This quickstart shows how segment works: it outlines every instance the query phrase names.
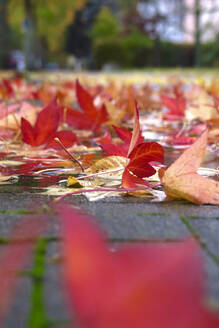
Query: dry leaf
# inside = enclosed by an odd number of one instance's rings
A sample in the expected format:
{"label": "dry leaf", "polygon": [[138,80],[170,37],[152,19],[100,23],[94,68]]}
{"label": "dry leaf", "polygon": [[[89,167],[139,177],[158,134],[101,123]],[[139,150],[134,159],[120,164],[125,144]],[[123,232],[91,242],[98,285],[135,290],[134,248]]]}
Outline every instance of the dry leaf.
{"label": "dry leaf", "polygon": [[81,188],[82,186],[78,180],[72,176],[69,176],[67,182],[67,187],[76,188]]}
{"label": "dry leaf", "polygon": [[[127,164],[128,163],[128,159],[124,157],[120,156],[108,156],[97,161],[89,168],[84,171],[88,174],[102,172],[106,171],[107,172],[109,170],[120,169],[124,168]],[[109,173],[110,175],[110,172]]]}
{"label": "dry leaf", "polygon": [[205,150],[207,145],[208,131],[206,130],[197,141],[180,156],[166,171],[161,170],[160,173],[161,182],[163,183],[164,190],[167,195],[172,198],[181,199],[185,199],[191,202],[199,204],[210,204],[219,205],[219,182],[200,176],[197,172],[198,169],[204,156]]}
{"label": "dry leaf", "polygon": [[118,108],[111,102],[107,100],[104,101],[104,102],[107,112],[109,116],[110,120],[108,124],[111,125],[117,125],[121,124],[121,122],[125,114],[125,110],[118,107]]}
{"label": "dry leaf", "polygon": [[194,99],[193,98],[193,102],[189,107],[186,112],[186,116],[188,120],[198,119],[202,121],[211,120],[209,119],[217,118],[219,115],[216,107],[215,107],[213,98],[209,95],[203,90],[201,90],[198,96]]}

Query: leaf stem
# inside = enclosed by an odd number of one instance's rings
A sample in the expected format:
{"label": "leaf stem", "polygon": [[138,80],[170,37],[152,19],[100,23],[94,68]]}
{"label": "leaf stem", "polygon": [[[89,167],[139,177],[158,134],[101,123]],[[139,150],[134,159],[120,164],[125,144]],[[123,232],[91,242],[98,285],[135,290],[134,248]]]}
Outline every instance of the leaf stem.
{"label": "leaf stem", "polygon": [[125,169],[124,168],[124,167],[116,169],[112,170],[109,170],[101,172],[94,173],[89,175],[85,175],[81,177],[77,178],[77,180],[79,180],[83,179],[97,176],[106,174],[111,173],[118,172]]}
{"label": "leaf stem", "polygon": [[68,155],[72,161],[77,163],[80,167],[83,173],[84,171],[84,169],[82,165],[79,160],[70,153],[63,144],[60,140],[60,139],[56,137],[56,138],[53,139],[58,143],[59,143],[59,144],[62,148]]}

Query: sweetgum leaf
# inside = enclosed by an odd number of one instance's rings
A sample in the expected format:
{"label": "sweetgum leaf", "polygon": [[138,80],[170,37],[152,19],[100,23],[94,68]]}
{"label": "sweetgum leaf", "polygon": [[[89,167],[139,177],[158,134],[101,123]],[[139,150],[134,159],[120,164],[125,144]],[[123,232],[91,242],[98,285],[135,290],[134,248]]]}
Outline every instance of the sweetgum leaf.
{"label": "sweetgum leaf", "polygon": [[172,198],[185,199],[191,202],[199,204],[210,204],[219,205],[219,182],[200,176],[197,171],[201,163],[206,149],[208,137],[208,131],[206,130],[196,141],[193,145],[188,148],[167,170],[161,172],[160,177],[163,184],[164,190],[167,195]]}

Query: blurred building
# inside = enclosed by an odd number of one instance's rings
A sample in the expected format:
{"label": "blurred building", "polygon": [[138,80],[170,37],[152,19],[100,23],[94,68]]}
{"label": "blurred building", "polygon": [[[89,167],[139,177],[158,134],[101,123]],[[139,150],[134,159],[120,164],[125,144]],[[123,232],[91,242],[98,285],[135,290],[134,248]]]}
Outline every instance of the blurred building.
{"label": "blurred building", "polygon": [[155,36],[159,36],[160,39],[175,42],[182,42],[184,39],[183,23],[185,14],[184,9],[185,9],[183,0],[153,0],[149,1],[139,0],[137,8],[143,17],[148,20],[147,29],[150,29],[150,21],[151,19],[151,29],[154,29]]}
{"label": "blurred building", "polygon": [[191,43],[195,42],[195,37],[196,23],[195,19],[196,15],[196,11],[199,10],[200,12],[200,22],[199,22],[201,33],[201,38],[202,42],[216,39],[216,38],[219,33],[219,23],[218,25],[219,17],[219,0],[184,0],[185,4],[184,3],[185,8],[184,27],[184,41]]}

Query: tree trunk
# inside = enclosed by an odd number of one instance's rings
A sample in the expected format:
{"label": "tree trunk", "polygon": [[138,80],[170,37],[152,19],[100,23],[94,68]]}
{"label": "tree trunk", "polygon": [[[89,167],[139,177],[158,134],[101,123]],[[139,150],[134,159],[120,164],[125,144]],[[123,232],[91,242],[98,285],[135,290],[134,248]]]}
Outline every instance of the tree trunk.
{"label": "tree trunk", "polygon": [[35,70],[41,68],[41,61],[40,54],[39,43],[37,35],[37,25],[35,11],[33,0],[25,0],[24,3],[26,18],[25,16],[24,29],[24,45],[25,65],[27,70]]}
{"label": "tree trunk", "polygon": [[9,56],[9,50],[10,46],[9,41],[9,26],[7,20],[7,7],[6,9],[7,0],[0,0],[0,68],[7,68],[8,64]]}
{"label": "tree trunk", "polygon": [[195,66],[199,67],[200,66],[201,66],[202,59],[201,46],[201,28],[200,24],[201,8],[200,0],[195,0],[195,6],[194,10],[195,18]]}

